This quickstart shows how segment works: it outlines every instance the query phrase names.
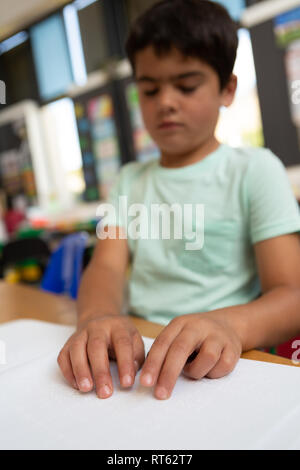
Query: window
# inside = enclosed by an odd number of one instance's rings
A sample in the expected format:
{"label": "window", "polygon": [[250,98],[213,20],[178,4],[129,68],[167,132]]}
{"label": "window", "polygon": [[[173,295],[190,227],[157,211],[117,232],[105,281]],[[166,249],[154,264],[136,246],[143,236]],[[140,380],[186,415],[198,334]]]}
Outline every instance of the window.
{"label": "window", "polygon": [[63,20],[62,16],[58,13],[33,26],[30,31],[36,70],[40,94],[42,99],[49,100],[65,93],[73,80],[71,65]]}
{"label": "window", "polygon": [[216,134],[219,139],[223,142],[233,146],[251,145],[256,146],[263,146],[264,142],[260,109],[256,84],[256,76],[251,42],[249,32],[245,29],[239,29],[239,44],[234,71],[238,78],[238,86],[235,98],[233,104],[228,108],[222,108]]}
{"label": "window", "polygon": [[27,33],[24,31],[0,43],[0,78],[6,83],[6,100],[7,106],[26,99],[38,99],[38,91],[35,77],[34,68],[30,44]]}

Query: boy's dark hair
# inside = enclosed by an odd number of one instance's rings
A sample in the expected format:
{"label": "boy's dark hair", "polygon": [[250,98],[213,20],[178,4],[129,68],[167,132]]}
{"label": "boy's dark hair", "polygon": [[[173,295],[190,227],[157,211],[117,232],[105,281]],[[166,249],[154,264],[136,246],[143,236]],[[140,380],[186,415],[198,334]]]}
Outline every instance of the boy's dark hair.
{"label": "boy's dark hair", "polygon": [[219,77],[221,91],[229,81],[234,66],[238,44],[237,25],[231,18],[226,9],[219,4],[208,0],[163,0],[155,4],[138,18],[133,25],[126,43],[126,52],[135,72],[135,57],[136,53],[152,45],[157,55],[161,56],[169,52],[174,47],[185,56],[197,58],[209,64],[217,73]]}

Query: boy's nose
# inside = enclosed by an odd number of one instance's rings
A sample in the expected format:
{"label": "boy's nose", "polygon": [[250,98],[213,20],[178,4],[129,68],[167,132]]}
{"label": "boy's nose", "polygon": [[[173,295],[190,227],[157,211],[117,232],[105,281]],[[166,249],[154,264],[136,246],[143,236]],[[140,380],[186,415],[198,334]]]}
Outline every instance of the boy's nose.
{"label": "boy's nose", "polygon": [[164,89],[166,90],[160,90],[160,92],[158,98],[158,107],[160,112],[164,112],[172,110],[176,110],[177,106],[176,99],[173,92],[169,89]]}

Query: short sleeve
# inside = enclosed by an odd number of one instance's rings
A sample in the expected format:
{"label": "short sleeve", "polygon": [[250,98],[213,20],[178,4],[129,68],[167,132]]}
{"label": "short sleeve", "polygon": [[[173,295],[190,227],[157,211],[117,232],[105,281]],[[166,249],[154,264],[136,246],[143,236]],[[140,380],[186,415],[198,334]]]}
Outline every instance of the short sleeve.
{"label": "short sleeve", "polygon": [[300,232],[300,211],[284,166],[280,159],[267,149],[260,150],[251,158],[247,174],[247,187],[249,207],[249,216],[250,234],[252,245],[260,241],[289,233]]}
{"label": "short sleeve", "polygon": [[101,227],[110,226],[116,226],[125,227],[126,222],[125,221],[124,214],[122,210],[122,195],[124,199],[127,196],[124,189],[125,185],[125,177],[123,167],[119,173],[117,178],[110,190],[107,198],[105,202],[100,205],[97,215],[101,217]]}

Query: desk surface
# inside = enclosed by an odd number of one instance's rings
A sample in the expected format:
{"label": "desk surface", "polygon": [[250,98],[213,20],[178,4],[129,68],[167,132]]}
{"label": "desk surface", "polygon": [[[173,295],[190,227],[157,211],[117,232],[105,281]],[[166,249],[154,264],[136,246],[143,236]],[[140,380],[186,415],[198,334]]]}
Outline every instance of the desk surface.
{"label": "desk surface", "polygon": [[[0,318],[0,323],[6,322],[19,319],[32,319],[39,320],[66,325],[75,325],[76,321],[76,303],[69,298],[43,292],[36,289],[20,285],[10,285],[4,282],[0,281],[0,297],[1,301]],[[154,338],[158,335],[164,326],[158,324],[152,323],[136,317],[131,317],[135,325],[143,336]],[[254,350],[242,354],[242,358],[289,365],[294,364],[288,359]]]}

